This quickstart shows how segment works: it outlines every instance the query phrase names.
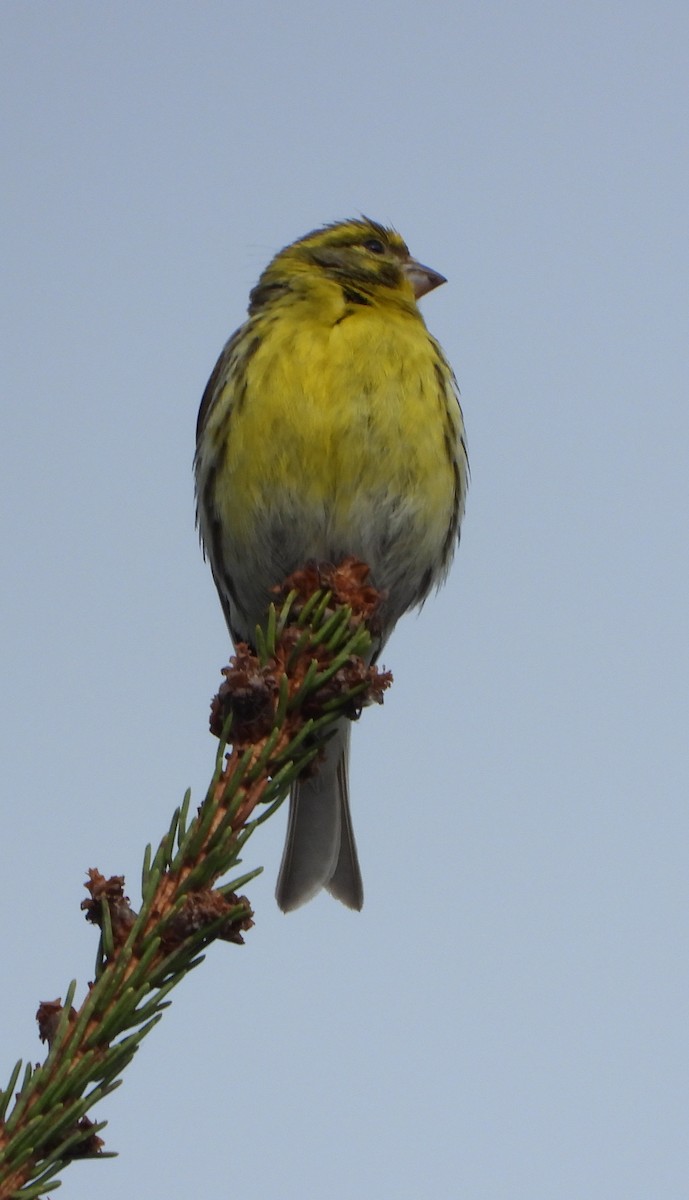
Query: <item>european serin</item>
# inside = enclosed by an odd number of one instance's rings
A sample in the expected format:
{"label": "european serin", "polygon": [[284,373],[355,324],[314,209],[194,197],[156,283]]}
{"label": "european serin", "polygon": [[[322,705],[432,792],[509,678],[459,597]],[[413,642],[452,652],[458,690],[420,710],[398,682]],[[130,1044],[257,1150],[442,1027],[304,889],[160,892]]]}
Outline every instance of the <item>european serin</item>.
{"label": "european serin", "polygon": [[[251,292],[247,320],[227,342],[206,387],[198,416],[195,464],[198,526],[232,638],[251,643],[271,601],[271,588],[308,561],[338,562],[350,554],[369,564],[372,584],[385,594],[379,650],[402,613],[422,603],[432,587],[445,579],[458,537],[468,473],[462,417],[454,375],[438,343],[428,332],[416,300],[446,281],[443,276],[413,259],[399,234],[366,218],[328,225],[292,243],[274,257]],[[276,889],[277,904],[286,912],[311,899],[323,886],[350,908],[361,909],[363,891],[349,809],[347,775],[350,722],[344,719],[327,745],[316,775],[298,781],[291,795],[287,837]]]}

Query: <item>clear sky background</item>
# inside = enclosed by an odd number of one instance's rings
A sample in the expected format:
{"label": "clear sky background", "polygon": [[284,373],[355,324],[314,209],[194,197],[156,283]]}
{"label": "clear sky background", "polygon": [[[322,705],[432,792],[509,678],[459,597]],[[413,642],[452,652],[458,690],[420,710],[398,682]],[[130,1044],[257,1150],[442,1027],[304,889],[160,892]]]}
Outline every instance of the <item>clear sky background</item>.
{"label": "clear sky background", "polygon": [[157,841],[188,784],[201,800],[216,750],[207,730],[208,703],[229,650],[223,618],[195,537],[191,465],[197,404],[224,339],[243,320],[249,288],[277,248],[320,223],[364,212],[399,228],[415,254],[449,278],[422,306],[456,370],[462,390],[473,474],[461,549],[446,590],[400,625],[384,656],[397,681],[382,710],[367,711],[355,731],[351,789],[367,899],[360,915],[324,897],[286,918],[272,900],[285,820],[281,813],[251,841],[245,863],[267,868],[249,890],[257,920],[244,948],[218,946],[182,987],[115,1094],[100,1107],[117,1160],[72,1166],[63,1189],[72,1200],[128,1196],[438,1200],[683,1200],[689,1194],[688,735],[688,78],[689,9],[685,3],[390,2],[4,3],[0,12],[2,195],[2,682],[2,1082],[18,1055],[39,1060],[35,1007],[91,977],[97,938],[79,911],[86,868],[125,874],[134,900],[145,841]]}

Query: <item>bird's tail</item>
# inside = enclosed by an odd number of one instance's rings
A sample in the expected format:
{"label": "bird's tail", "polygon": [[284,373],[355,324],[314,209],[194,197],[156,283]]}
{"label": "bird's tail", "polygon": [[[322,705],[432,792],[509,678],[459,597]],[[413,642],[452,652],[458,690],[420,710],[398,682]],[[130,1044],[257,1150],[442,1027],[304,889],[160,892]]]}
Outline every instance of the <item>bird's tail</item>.
{"label": "bird's tail", "polygon": [[276,897],[279,907],[285,912],[293,910],[308,901],[323,887],[344,904],[353,909],[361,909],[363,902],[363,888],[349,809],[348,786],[348,764],[350,733],[350,721],[346,719],[336,726],[335,732],[326,744],[323,761],[319,762],[317,772],[296,782],[290,795],[287,835],[276,888]]}

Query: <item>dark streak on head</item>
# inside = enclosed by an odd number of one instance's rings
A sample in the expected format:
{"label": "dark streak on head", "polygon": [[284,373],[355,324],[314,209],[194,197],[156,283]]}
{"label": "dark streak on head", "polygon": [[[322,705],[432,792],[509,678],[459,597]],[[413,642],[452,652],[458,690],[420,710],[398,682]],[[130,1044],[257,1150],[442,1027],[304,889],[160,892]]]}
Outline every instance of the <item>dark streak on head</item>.
{"label": "dark streak on head", "polygon": [[250,294],[250,301],[248,309],[249,315],[252,316],[270,304],[281,296],[289,292],[290,288],[287,281],[264,281],[263,275]]}
{"label": "dark streak on head", "polygon": [[347,303],[362,306],[371,306],[371,300],[363,294],[346,285],[342,285],[342,290],[343,298]]}

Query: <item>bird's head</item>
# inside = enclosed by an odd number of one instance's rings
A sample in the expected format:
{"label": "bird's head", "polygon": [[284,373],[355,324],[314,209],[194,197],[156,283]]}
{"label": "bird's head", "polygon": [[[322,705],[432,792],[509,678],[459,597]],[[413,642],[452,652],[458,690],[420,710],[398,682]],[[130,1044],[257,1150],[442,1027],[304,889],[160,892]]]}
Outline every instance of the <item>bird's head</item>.
{"label": "bird's head", "polygon": [[308,234],[281,250],[266,268],[251,295],[250,312],[254,312],[288,289],[315,287],[328,280],[340,287],[346,301],[367,306],[385,299],[415,306],[417,300],[444,282],[446,278],[433,269],[422,264],[412,257],[405,242],[395,230],[387,228],[368,218],[363,217],[325,226]]}

